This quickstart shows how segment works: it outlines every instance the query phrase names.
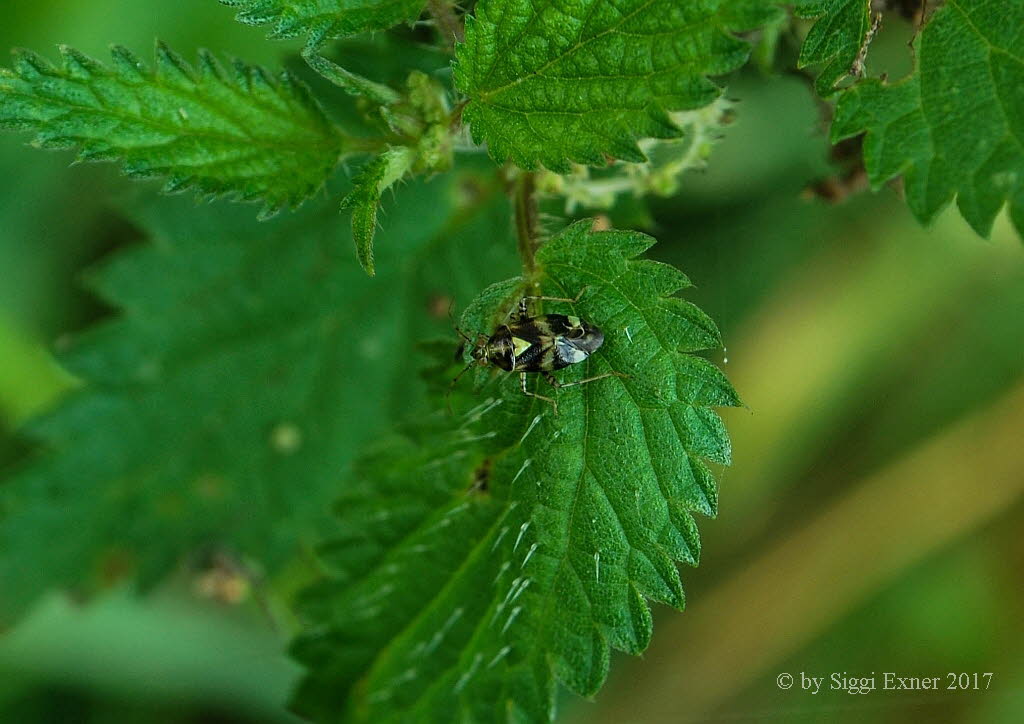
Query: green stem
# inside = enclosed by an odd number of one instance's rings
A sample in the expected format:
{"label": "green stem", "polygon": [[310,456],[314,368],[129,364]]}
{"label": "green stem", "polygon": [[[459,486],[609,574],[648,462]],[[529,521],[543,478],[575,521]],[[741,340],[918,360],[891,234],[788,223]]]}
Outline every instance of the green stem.
{"label": "green stem", "polygon": [[437,28],[446,46],[450,50],[454,49],[455,43],[462,43],[464,39],[464,30],[462,22],[454,10],[453,3],[449,0],[428,0],[427,6],[430,14],[434,17],[437,24]]}
{"label": "green stem", "polygon": [[534,172],[522,172],[515,181],[514,200],[514,212],[518,249],[527,277],[531,279],[536,269],[535,255],[540,243],[539,209],[536,194],[536,181]]}

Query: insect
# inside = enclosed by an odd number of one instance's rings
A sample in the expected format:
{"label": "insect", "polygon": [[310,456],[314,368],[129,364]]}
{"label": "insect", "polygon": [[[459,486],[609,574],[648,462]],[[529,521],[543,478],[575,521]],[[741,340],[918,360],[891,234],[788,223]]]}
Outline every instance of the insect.
{"label": "insect", "polygon": [[556,389],[576,386],[613,376],[626,377],[627,375],[613,371],[569,383],[561,383],[554,377],[553,372],[585,360],[605,342],[604,334],[600,328],[576,316],[557,314],[529,315],[527,301],[554,301],[575,304],[586,290],[585,287],[575,299],[543,296],[525,296],[518,302],[518,314],[509,313],[509,318],[489,336],[479,334],[475,340],[456,327],[465,341],[457,355],[461,357],[466,342],[472,345],[471,354],[474,361],[467,365],[452,382],[452,387],[466,370],[474,365],[493,366],[510,373],[519,373],[522,393],[550,403],[556,415],[558,410],[557,400],[531,391],[527,388],[527,374],[539,373]]}

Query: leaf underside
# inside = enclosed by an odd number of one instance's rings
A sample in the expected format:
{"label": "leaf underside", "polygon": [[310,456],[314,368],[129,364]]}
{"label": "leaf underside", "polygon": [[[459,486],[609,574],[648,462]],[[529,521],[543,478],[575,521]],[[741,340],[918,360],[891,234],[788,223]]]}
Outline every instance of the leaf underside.
{"label": "leaf underside", "polygon": [[456,84],[470,99],[463,113],[477,142],[486,143],[495,161],[510,160],[527,169],[541,164],[562,174],[569,170],[569,162],[602,166],[607,156],[628,161],[645,160],[635,141],[642,137],[669,138],[681,135],[668,112],[703,107],[719,96],[720,90],[708,77],[728,73],[744,63],[751,48],[730,32],[756,27],[778,11],[769,3],[708,0],[572,0],[556,3],[536,3],[529,0],[481,0],[466,26],[466,41],[457,49]]}
{"label": "leaf underside", "polygon": [[202,51],[195,69],[162,44],[157,45],[155,68],[149,69],[124,48],[113,47],[111,68],[67,47],[61,48],[62,64],[59,68],[29,51],[16,52],[12,69],[0,69],[0,127],[34,133],[33,144],[49,148],[77,148],[79,160],[120,160],[130,176],[167,178],[167,192],[193,188],[205,195],[263,201],[266,214],[301,203],[321,188],[337,163],[344,141],[303,85],[285,73],[275,78],[262,69],[237,62],[228,71],[210,54]]}
{"label": "leaf underside", "polygon": [[[540,287],[547,295],[582,296],[577,304],[545,302],[545,310],[572,313],[599,325],[607,335],[604,345],[586,361],[557,373],[563,383],[611,371],[627,374],[557,391],[537,389],[558,396],[559,415],[545,402],[522,395],[517,376],[481,370],[473,409],[423,419],[363,455],[338,504],[339,536],[320,551],[327,576],[305,596],[304,611],[312,632],[298,639],[293,652],[310,669],[294,700],[297,709],[319,721],[547,721],[554,715],[556,679],[578,694],[592,695],[605,679],[611,648],[639,654],[648,644],[652,626],[648,598],[682,608],[684,600],[676,560],[695,565],[700,553],[694,513],[714,515],[718,493],[708,462],[729,463],[730,447],[723,425],[711,407],[739,403],[720,370],[688,353],[720,344],[715,325],[692,305],[670,295],[689,282],[672,267],[636,259],[653,241],[636,232],[592,232],[584,221],[553,238],[538,253]],[[495,327],[522,291],[522,280],[515,279],[489,288],[463,315],[461,325],[471,333]]]}
{"label": "leaf underside", "polygon": [[272,25],[271,38],[288,38],[303,35],[309,36],[308,44],[315,47],[321,45],[325,39],[342,37],[370,31],[385,30],[400,23],[415,20],[421,13],[427,0],[219,0],[222,4],[238,9],[237,18],[240,22],[250,25]]}
{"label": "leaf underside", "polygon": [[491,250],[479,251],[479,238],[504,228],[510,207],[497,189],[479,191],[477,207],[459,208],[465,177],[452,174],[425,185],[411,184],[397,194],[403,209],[382,233],[381,258],[388,263],[376,280],[366,277],[352,258],[351,243],[334,201],[317,201],[295,214],[259,223],[243,208],[222,203],[197,208],[186,198],[158,198],[134,214],[139,225],[149,231],[153,241],[115,257],[90,277],[91,286],[123,314],[82,334],[60,359],[84,384],[53,412],[30,423],[26,432],[44,445],[44,451],[0,485],[0,623],[19,612],[50,587],[79,586],[88,590],[133,567],[144,583],[156,580],[197,549],[222,546],[273,574],[309,548],[330,519],[327,510],[354,451],[398,414],[423,403],[416,380],[417,342],[450,330],[448,319],[427,314],[430,296],[442,293],[469,298],[477,280],[502,277],[516,268],[513,240],[499,237]]}
{"label": "leaf underside", "polygon": [[962,215],[979,234],[987,236],[1000,209],[1007,203],[1016,228],[1024,236],[1024,15],[1024,0],[949,0],[932,17],[916,42],[918,67],[910,77],[893,85],[875,79],[858,84],[840,96],[831,133],[835,141],[865,132],[864,162],[874,188],[902,174],[907,203],[917,218],[927,223],[955,196]]}

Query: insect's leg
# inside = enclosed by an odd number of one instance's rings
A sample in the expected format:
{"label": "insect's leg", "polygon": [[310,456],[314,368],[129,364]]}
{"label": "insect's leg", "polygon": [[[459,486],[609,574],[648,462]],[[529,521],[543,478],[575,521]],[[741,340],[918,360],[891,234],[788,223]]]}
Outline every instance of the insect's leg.
{"label": "insect's leg", "polygon": [[445,394],[445,399],[447,410],[449,415],[453,414],[450,397],[458,381],[462,376],[466,372],[472,367],[474,366],[475,362],[470,362],[453,378]]}
{"label": "insect's leg", "polygon": [[529,318],[528,301],[553,301],[574,304],[578,302],[589,286],[584,286],[580,291],[575,298],[556,297],[539,295],[525,295],[519,301],[516,307],[509,311],[505,318],[506,323],[515,314],[517,321]]}
{"label": "insect's leg", "polygon": [[502,322],[502,325],[507,325],[510,319],[517,321],[528,318],[529,314],[528,313],[526,301],[529,297],[522,297],[516,305],[509,309]]}
{"label": "insect's leg", "polygon": [[629,375],[616,371],[612,371],[581,380],[567,383],[560,383],[553,379],[548,380],[555,388],[565,388],[584,384],[606,378],[615,376],[614,377],[628,378]]}
{"label": "insect's leg", "polygon": [[556,400],[530,391],[527,388],[527,374],[521,371],[520,375],[521,389],[524,395],[536,398],[547,402],[551,404],[555,415],[558,415],[558,406]]}
{"label": "insect's leg", "polygon": [[523,297],[520,301],[519,306],[521,314],[526,314],[526,300],[541,301],[555,301],[573,304],[578,302],[589,287],[585,285],[580,291],[575,298],[570,298],[535,295],[528,295]]}

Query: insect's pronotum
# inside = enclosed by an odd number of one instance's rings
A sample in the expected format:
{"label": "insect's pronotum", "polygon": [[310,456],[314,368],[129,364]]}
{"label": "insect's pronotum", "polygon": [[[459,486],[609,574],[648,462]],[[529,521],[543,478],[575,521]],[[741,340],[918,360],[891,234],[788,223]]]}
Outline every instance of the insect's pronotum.
{"label": "insect's pronotum", "polygon": [[586,290],[585,287],[575,299],[543,296],[525,296],[518,302],[518,314],[496,328],[490,336],[479,334],[475,340],[456,328],[465,341],[472,345],[471,355],[474,360],[452,381],[453,385],[464,372],[474,365],[493,366],[511,373],[519,372],[522,392],[527,395],[550,403],[556,415],[558,408],[556,399],[529,391],[527,387],[527,374],[539,373],[556,389],[580,385],[613,376],[628,376],[614,371],[568,383],[561,383],[553,376],[553,372],[584,361],[603,344],[605,337],[601,329],[576,316],[557,314],[529,315],[527,301],[551,301],[575,304]]}

